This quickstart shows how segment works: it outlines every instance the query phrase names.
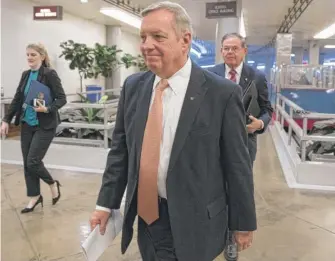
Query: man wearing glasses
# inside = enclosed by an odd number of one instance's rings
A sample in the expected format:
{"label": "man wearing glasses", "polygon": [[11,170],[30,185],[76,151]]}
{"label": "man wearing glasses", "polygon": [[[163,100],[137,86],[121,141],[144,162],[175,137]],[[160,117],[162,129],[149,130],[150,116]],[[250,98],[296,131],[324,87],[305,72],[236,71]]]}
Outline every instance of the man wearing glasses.
{"label": "man wearing glasses", "polygon": [[[264,74],[257,70],[256,70],[244,63],[244,60],[247,53],[247,48],[244,37],[236,33],[231,33],[223,36],[221,43],[221,52],[224,62],[209,69],[212,72],[231,80],[232,81],[239,84],[242,88],[244,92],[250,84],[254,81],[257,91],[257,102],[260,109],[259,115],[250,115],[250,123],[247,124],[248,138],[248,144],[249,152],[252,163],[253,163],[256,157],[257,147],[257,134],[263,133],[266,129],[271,120],[273,111],[271,104],[268,98],[268,92],[267,81]],[[234,240],[234,231],[230,231],[228,235],[228,242],[224,254],[227,261],[236,261],[238,258],[238,252],[237,245]]]}

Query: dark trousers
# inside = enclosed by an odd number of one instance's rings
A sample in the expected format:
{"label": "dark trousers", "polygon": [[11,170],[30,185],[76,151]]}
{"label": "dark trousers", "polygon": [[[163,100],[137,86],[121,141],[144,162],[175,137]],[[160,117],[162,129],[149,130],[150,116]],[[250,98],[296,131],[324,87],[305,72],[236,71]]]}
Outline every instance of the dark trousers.
{"label": "dark trousers", "polygon": [[177,261],[170,224],[167,201],[165,199],[161,199],[159,205],[159,219],[150,225],[149,226],[138,216],[138,242],[139,248],[143,261]]}
{"label": "dark trousers", "polygon": [[45,167],[42,161],[54,137],[56,129],[45,130],[37,126],[32,127],[25,123],[22,123],[21,134],[21,148],[23,156],[24,166],[24,171],[28,197],[31,197],[40,195],[40,178],[49,185],[54,184],[54,180],[48,171]]}

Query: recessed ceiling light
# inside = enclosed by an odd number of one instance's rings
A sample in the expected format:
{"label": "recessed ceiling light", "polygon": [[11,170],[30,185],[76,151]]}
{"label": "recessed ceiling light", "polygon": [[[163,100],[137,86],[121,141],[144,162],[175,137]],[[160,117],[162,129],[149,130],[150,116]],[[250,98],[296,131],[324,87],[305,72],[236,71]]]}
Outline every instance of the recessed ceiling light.
{"label": "recessed ceiling light", "polygon": [[111,8],[102,8],[101,7],[100,12],[105,15],[113,18],[129,25],[138,29],[140,28],[141,24],[141,18],[130,13],[119,8],[113,7],[109,7]]}
{"label": "recessed ceiling light", "polygon": [[334,35],[335,35],[335,23],[331,25],[320,32],[313,37],[316,39],[326,39]]}

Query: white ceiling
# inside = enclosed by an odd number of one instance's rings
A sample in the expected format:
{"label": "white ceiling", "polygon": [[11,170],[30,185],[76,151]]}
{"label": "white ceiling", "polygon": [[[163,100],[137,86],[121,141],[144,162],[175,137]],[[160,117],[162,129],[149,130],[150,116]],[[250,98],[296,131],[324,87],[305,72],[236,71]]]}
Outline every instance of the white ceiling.
{"label": "white ceiling", "polygon": [[[335,0],[314,0],[302,15],[295,25],[294,25],[292,29],[293,35],[296,39],[296,41],[301,41],[305,44],[308,40],[313,39],[313,36],[331,24],[335,23],[335,14],[334,16],[335,8]],[[335,42],[335,35],[331,39],[321,42]]]}
{"label": "white ceiling", "polygon": [[[275,35],[289,7],[293,6],[293,0],[242,0],[242,6],[245,17],[248,40],[248,44],[253,44],[262,45],[268,43]],[[298,46],[301,45],[306,46],[309,40],[313,39],[313,35],[325,28],[326,26],[335,22],[334,9],[335,11],[335,0],[314,0],[291,30],[293,33],[294,45]],[[100,14],[99,9],[102,7],[107,7],[110,5],[102,0],[90,0],[85,4],[80,3],[80,0],[29,0],[38,5],[63,5],[64,11],[102,24],[110,25],[119,24],[119,21],[113,19]],[[194,28],[197,36],[205,40],[215,40],[216,20],[205,18],[205,3],[216,0],[176,0],[186,8],[192,19]],[[144,7],[156,0],[133,0],[132,3],[137,6]],[[129,31],[137,32],[124,25],[124,28]],[[331,41],[335,41],[335,35]],[[330,41],[323,41],[327,43]]]}

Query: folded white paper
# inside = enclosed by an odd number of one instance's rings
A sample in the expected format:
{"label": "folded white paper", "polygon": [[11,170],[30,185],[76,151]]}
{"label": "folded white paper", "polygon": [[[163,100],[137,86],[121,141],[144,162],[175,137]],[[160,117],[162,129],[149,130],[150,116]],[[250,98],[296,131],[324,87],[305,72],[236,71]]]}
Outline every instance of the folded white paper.
{"label": "folded white paper", "polygon": [[122,228],[123,220],[122,213],[118,210],[112,210],[110,218],[108,220],[104,236],[100,234],[100,228],[98,224],[93,231],[89,235],[82,245],[82,248],[87,260],[88,261],[97,261],[98,259],[111,244],[114,239],[120,232]]}

